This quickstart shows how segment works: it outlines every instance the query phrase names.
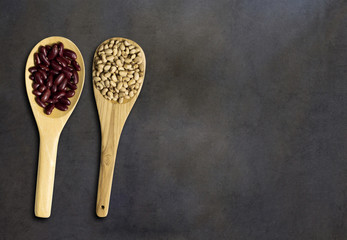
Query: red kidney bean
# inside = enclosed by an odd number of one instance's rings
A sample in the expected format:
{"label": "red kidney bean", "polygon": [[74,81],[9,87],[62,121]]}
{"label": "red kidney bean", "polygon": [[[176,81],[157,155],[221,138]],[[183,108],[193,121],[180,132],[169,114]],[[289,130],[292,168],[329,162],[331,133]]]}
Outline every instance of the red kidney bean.
{"label": "red kidney bean", "polygon": [[63,103],[65,105],[70,105],[71,104],[70,100],[69,100],[65,97],[63,97],[59,99],[59,102]]}
{"label": "red kidney bean", "polygon": [[41,85],[37,83],[33,83],[32,86],[35,91],[36,89]]}
{"label": "red kidney bean", "polygon": [[74,70],[73,73],[72,79],[74,84],[77,84],[79,81],[79,77],[77,71]]}
{"label": "red kidney bean", "polygon": [[45,54],[43,55],[47,56],[47,50],[44,46],[40,46],[39,48],[39,52]]}
{"label": "red kidney bean", "polygon": [[47,88],[43,93],[40,100],[43,102],[46,102],[49,98],[51,94],[51,93],[50,89]]}
{"label": "red kidney bean", "polygon": [[46,45],[45,47],[48,53],[50,51],[52,47],[50,45]]}
{"label": "red kidney bean", "polygon": [[58,102],[57,98],[56,100],[50,99],[49,100],[48,98],[47,103],[53,103],[53,104]]}
{"label": "red kidney bean", "polygon": [[50,69],[46,66],[44,64],[40,64],[39,66],[41,70],[42,69],[44,71],[49,71]]}
{"label": "red kidney bean", "polygon": [[54,44],[52,48],[48,54],[48,60],[53,60],[58,54],[58,45],[56,44]]}
{"label": "red kidney bean", "polygon": [[49,115],[55,107],[63,111],[66,111],[71,103],[69,99],[75,95],[75,91],[77,88],[77,84],[79,81],[79,77],[77,71],[81,70],[80,64],[76,61],[77,55],[74,51],[68,49],[64,49],[64,44],[60,42],[53,45],[40,46],[38,52],[34,54],[34,60],[35,66],[28,69],[31,74],[29,78],[34,80],[33,85],[33,93],[36,97],[35,100],[40,106],[45,108],[44,112]]}
{"label": "red kidney bean", "polygon": [[41,92],[37,90],[33,90],[33,94],[37,96],[40,96],[42,93]]}
{"label": "red kidney bean", "polygon": [[59,56],[63,56],[63,54],[64,46],[62,42],[58,42],[60,43],[57,45],[59,45],[58,48],[59,49],[58,54]]}
{"label": "red kidney bean", "polygon": [[41,84],[38,88],[38,91],[42,92],[46,90],[48,88],[46,86],[42,84],[42,86]]}
{"label": "red kidney bean", "polygon": [[43,80],[40,72],[35,72],[34,76],[35,78],[35,82],[40,83],[38,84],[43,84]]}
{"label": "red kidney bean", "polygon": [[50,69],[49,73],[54,75],[58,75],[60,72],[56,70],[52,69]]}
{"label": "red kidney bean", "polygon": [[45,57],[43,53],[39,53],[39,57],[43,64],[45,64],[47,66],[51,65],[50,64],[50,63],[46,56]]}
{"label": "red kidney bean", "polygon": [[38,69],[38,71],[41,75],[43,79],[43,80],[47,79],[47,75],[46,72],[41,69]]}
{"label": "red kidney bean", "polygon": [[55,79],[54,81],[54,85],[59,85],[64,79],[64,73],[60,73]]}
{"label": "red kidney bean", "polygon": [[63,68],[62,71],[67,78],[70,79],[71,79],[72,75],[72,72],[69,71],[65,68]]}
{"label": "red kidney bean", "polygon": [[63,67],[67,67],[68,63],[65,59],[65,58],[58,56],[56,59],[57,62]]}
{"label": "red kidney bean", "polygon": [[65,93],[65,97],[70,98],[74,96],[75,95],[75,91],[74,90],[70,90]]}
{"label": "red kidney bean", "polygon": [[37,71],[37,68],[35,67],[31,67],[28,69],[30,73],[33,73]]}
{"label": "red kidney bean", "polygon": [[68,87],[72,90],[76,90],[77,88],[77,87],[74,83],[69,82],[67,83],[67,87]]}
{"label": "red kidney bean", "polygon": [[39,55],[40,54],[36,53],[34,55],[34,60],[35,66],[39,66],[40,63],[41,65],[41,58],[40,60]]}
{"label": "red kidney bean", "polygon": [[55,107],[60,110],[62,111],[66,111],[68,109],[67,105],[63,104],[60,102],[59,102],[55,104]]}
{"label": "red kidney bean", "polygon": [[68,80],[66,77],[58,87],[58,90],[63,91],[65,88],[68,81]]}
{"label": "red kidney bean", "polygon": [[75,71],[73,70],[75,69],[69,66],[67,66],[66,69],[67,70],[71,72]]}
{"label": "red kidney bean", "polygon": [[53,83],[53,76],[54,75],[50,74],[47,79],[46,84],[46,85],[48,88],[52,87]]}
{"label": "red kidney bean", "polygon": [[51,63],[52,70],[53,69],[57,71],[61,71],[62,70],[62,66],[61,66],[54,60],[52,60]]}
{"label": "red kidney bean", "polygon": [[81,69],[77,61],[73,60],[72,63],[72,64],[77,71],[80,71]]}
{"label": "red kidney bean", "polygon": [[35,98],[35,100],[38,104],[40,106],[44,108],[46,106],[45,103],[42,102],[38,96]]}
{"label": "red kidney bean", "polygon": [[51,88],[51,92],[53,93],[57,92],[57,85],[53,85]]}
{"label": "red kidney bean", "polygon": [[51,103],[52,104],[48,104],[45,108],[45,113],[48,115],[50,115],[55,107],[55,104]]}
{"label": "red kidney bean", "polygon": [[76,53],[73,51],[68,49],[64,49],[63,54],[64,56],[69,58],[73,60],[75,60],[77,57]]}
{"label": "red kidney bean", "polygon": [[71,60],[69,58],[63,57],[64,59],[67,63],[69,66],[71,64]]}
{"label": "red kidney bean", "polygon": [[65,91],[60,91],[56,92],[53,96],[53,100],[55,100],[59,99],[67,94],[66,93]]}

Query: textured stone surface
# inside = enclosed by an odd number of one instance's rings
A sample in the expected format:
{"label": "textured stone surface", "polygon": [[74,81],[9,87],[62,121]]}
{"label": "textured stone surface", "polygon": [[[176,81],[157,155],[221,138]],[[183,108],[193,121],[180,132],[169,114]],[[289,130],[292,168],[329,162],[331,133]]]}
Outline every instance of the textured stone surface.
{"label": "textured stone surface", "polygon": [[[346,130],[347,4],[344,0],[214,1],[58,1],[16,1],[2,0],[0,4],[0,77],[0,142],[0,239],[124,239],[233,239],[237,240],[302,239],[326,240],[347,238],[347,187]],[[86,82],[80,101],[61,135],[58,153],[52,215],[48,220],[34,218],[33,211],[39,139],[35,122],[27,98],[24,86],[24,65],[31,49],[40,39],[53,35],[65,36],[75,42],[82,52],[86,65]],[[148,65],[144,87],[123,131],[118,153],[109,216],[105,219],[98,219],[95,214],[95,206],[100,148],[100,129],[92,90],[91,71],[93,51],[103,40],[117,36],[129,37],[139,43],[145,51]]]}

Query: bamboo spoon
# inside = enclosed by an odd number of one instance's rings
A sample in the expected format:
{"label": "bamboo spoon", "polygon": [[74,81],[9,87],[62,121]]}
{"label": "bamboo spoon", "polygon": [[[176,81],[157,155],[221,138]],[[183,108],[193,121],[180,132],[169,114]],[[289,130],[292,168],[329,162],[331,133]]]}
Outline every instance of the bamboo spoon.
{"label": "bamboo spoon", "polygon": [[[94,94],[98,111],[100,123],[102,143],[101,144],[101,152],[100,167],[98,187],[96,209],[97,216],[102,217],[106,217],[108,213],[111,191],[116,155],[120,137],[123,127],[130,112],[141,90],[143,82],[134,97],[121,103],[105,99],[103,96],[93,83]],[[133,41],[123,38],[112,38],[104,41],[101,45],[111,40],[126,40],[133,45],[140,49],[143,57],[144,67],[144,75],[145,73],[146,62],[144,53],[141,47]],[[93,57],[95,58],[97,53],[97,49]]]}
{"label": "bamboo spoon", "polygon": [[[36,189],[35,206],[35,214],[37,217],[46,218],[50,217],[51,211],[53,191],[55,170],[57,151],[59,138],[64,126],[74,109],[80,97],[84,83],[85,71],[84,62],[81,53],[75,44],[67,38],[57,36],[54,36],[43,39],[33,48],[28,57],[25,69],[25,81],[27,93],[32,110],[37,123],[40,137],[40,142]],[[29,79],[30,72],[27,70],[34,65],[34,53],[38,51],[39,46],[50,45],[61,41],[64,44],[65,48],[73,50],[77,55],[77,61],[79,62],[81,69],[78,73],[79,77],[79,81],[77,85],[77,89],[74,96],[70,98],[71,104],[67,111],[61,111],[55,108],[51,115],[47,115],[43,112],[43,108],[38,105],[35,100],[35,95],[31,92],[33,91],[32,84],[33,81]]]}

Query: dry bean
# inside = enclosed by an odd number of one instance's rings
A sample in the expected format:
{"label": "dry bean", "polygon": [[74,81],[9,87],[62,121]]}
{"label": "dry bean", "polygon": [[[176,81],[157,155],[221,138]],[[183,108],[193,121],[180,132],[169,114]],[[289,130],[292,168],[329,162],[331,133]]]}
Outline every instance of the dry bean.
{"label": "dry bean", "polygon": [[125,71],[121,71],[120,70],[119,75],[123,77],[127,75],[127,72]]}
{"label": "dry bean", "polygon": [[103,68],[104,72],[107,72],[111,67],[111,65],[105,65],[104,70]]}
{"label": "dry bean", "polygon": [[102,55],[102,62],[105,63],[107,62],[106,55]]}
{"label": "dry bean", "polygon": [[130,80],[128,83],[129,86],[133,85],[137,82],[134,80]]}
{"label": "dry bean", "polygon": [[142,58],[138,57],[137,56],[134,60],[135,63],[141,64],[142,62]]}
{"label": "dry bean", "polygon": [[108,89],[106,88],[104,88],[101,93],[103,94],[101,95],[105,95],[108,91]]}
{"label": "dry bean", "polygon": [[97,85],[96,85],[98,90],[102,90],[103,89],[103,85],[101,83],[97,83]]}
{"label": "dry bean", "polygon": [[119,60],[116,60],[116,62],[117,66],[122,67],[123,64],[122,64],[121,60],[117,59]]}
{"label": "dry bean", "polygon": [[105,58],[107,59],[106,60],[110,62],[112,62],[114,60],[114,56],[109,56]]}
{"label": "dry bean", "polygon": [[98,54],[94,61],[94,69],[97,71],[93,71],[93,81],[96,87],[106,99],[116,101],[119,103],[123,103],[125,99],[130,99],[135,96],[143,81],[144,65],[142,55],[140,49],[128,41],[124,40],[121,41],[112,39],[112,40],[106,42],[98,48]]}
{"label": "dry bean", "polygon": [[108,96],[111,98],[113,98],[113,94],[110,90],[109,92],[108,90],[107,95]]}
{"label": "dry bean", "polygon": [[113,51],[112,49],[108,49],[106,50],[105,51],[106,55],[110,55],[114,52]]}
{"label": "dry bean", "polygon": [[110,78],[111,74],[112,73],[108,72],[103,75],[107,78]]}
{"label": "dry bean", "polygon": [[139,79],[139,73],[137,71],[134,75],[134,79],[137,80]]}

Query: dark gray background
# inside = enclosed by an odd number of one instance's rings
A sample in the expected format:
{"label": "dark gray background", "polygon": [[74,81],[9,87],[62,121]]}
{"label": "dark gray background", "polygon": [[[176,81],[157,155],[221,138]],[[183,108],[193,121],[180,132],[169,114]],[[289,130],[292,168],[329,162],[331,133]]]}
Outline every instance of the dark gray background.
{"label": "dark gray background", "polygon": [[[246,1],[58,1],[19,1],[1,0],[0,5],[0,75],[0,144],[0,239],[233,239],[237,240],[264,239],[347,239],[347,188],[346,129],[347,5],[345,1],[302,0]],[[58,152],[52,216],[47,220],[34,218],[33,211],[39,140],[37,129],[24,88],[24,68],[27,56],[34,45],[42,39],[53,35],[65,36],[75,42],[82,52],[86,65],[86,81],[80,101],[61,135]],[[123,131],[118,152],[109,216],[105,219],[97,219],[95,210],[100,148],[100,129],[92,90],[91,73],[92,58],[95,48],[105,39],[118,36],[128,37],[143,46],[147,59],[147,71],[144,87]]]}

